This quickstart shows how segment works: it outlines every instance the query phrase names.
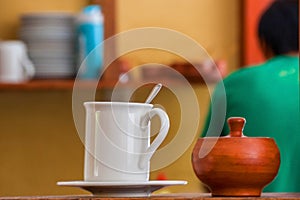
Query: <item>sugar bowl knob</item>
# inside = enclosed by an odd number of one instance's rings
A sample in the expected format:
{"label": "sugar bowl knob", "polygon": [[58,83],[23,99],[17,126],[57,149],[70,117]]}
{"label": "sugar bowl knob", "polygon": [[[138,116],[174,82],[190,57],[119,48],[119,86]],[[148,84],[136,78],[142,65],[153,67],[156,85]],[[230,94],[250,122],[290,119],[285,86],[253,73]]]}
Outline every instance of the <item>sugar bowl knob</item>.
{"label": "sugar bowl knob", "polygon": [[229,135],[231,136],[229,137],[244,137],[243,132],[244,127],[246,122],[246,119],[242,117],[232,117],[228,118],[227,122],[229,126],[230,131]]}

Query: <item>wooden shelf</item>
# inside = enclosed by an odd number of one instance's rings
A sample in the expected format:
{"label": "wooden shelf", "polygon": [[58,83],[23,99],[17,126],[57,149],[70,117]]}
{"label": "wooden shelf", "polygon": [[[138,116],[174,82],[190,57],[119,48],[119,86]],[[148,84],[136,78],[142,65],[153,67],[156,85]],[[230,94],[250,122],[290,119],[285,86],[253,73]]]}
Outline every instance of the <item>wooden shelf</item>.
{"label": "wooden shelf", "polygon": [[[75,81],[71,79],[63,80],[60,79],[56,80],[32,80],[27,82],[17,83],[0,83],[0,91],[61,91],[65,90],[69,91],[73,90],[74,83]],[[97,89],[109,89],[114,88],[114,87],[117,82],[118,81],[101,81],[98,83],[95,81],[87,80],[83,80],[79,82],[76,82],[76,87],[78,88],[89,89],[94,89],[96,85]],[[134,87],[137,85],[142,85],[142,83],[136,82],[134,83],[128,83],[120,85],[117,86],[119,87]],[[164,83],[180,85],[180,83],[175,80],[169,79],[171,80],[163,80],[162,83]]]}
{"label": "wooden shelf", "polygon": [[[74,85],[74,79],[34,79],[28,82],[18,83],[0,83],[0,91],[35,90],[72,90]],[[182,75],[190,84],[212,84],[217,82],[221,79],[214,67],[209,70],[203,68],[202,73],[206,78],[205,81],[203,78],[195,68],[193,64],[182,62],[184,63],[175,63],[170,66],[172,68]],[[182,78],[179,79],[170,73],[169,69],[157,67],[153,66],[152,68],[144,68],[142,71],[141,78],[145,81],[157,83],[160,82],[163,84],[182,85]],[[119,74],[120,74],[119,70],[115,71],[107,71],[98,83],[93,80],[81,80],[80,82],[76,82],[76,87],[81,87],[85,89],[94,89],[96,85],[97,89],[109,89],[113,88],[118,81]],[[216,61],[220,73],[223,78],[227,74],[225,73],[226,65]],[[131,80],[135,83],[126,83],[122,84],[122,87],[129,87],[139,85],[141,85],[138,80],[135,81]],[[201,69],[203,63],[198,63],[198,68]],[[119,67],[115,67],[110,70],[118,68]]]}
{"label": "wooden shelf", "polygon": [[19,83],[0,83],[0,90],[14,91],[15,90],[69,90],[73,88],[74,80],[31,80],[31,81]]}
{"label": "wooden shelf", "polygon": [[[55,80],[51,79],[47,80],[47,79],[43,80],[32,80],[27,82],[17,83],[0,83],[0,91],[9,91],[26,90],[30,91],[39,90],[49,90],[53,91],[60,90],[72,90],[75,82],[73,79],[65,79],[67,80],[59,79]],[[83,88],[91,88],[96,86],[94,85],[97,85],[97,89],[110,88],[111,88],[115,85],[116,81],[101,81],[98,85],[96,81],[88,80],[83,80],[79,82],[78,81],[76,85]]]}

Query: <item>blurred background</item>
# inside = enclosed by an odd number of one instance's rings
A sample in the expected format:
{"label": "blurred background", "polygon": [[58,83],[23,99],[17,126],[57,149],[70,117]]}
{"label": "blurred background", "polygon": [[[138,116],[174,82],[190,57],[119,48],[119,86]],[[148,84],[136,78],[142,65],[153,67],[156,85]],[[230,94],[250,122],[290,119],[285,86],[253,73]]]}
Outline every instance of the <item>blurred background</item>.
{"label": "blurred background", "polygon": [[[58,64],[58,58],[43,61],[43,66],[53,66],[50,72],[41,67],[34,57],[44,49],[55,51],[62,48],[55,47],[54,43],[42,41],[37,48],[34,44],[34,36],[26,31],[26,24],[22,16],[34,13],[53,12],[62,12],[67,13],[65,17],[78,15],[84,7],[90,4],[97,4],[101,5],[104,17],[104,39],[119,33],[136,28],[149,27],[160,27],[174,30],[184,34],[203,46],[212,60],[222,62],[224,71],[223,76],[249,64],[257,63],[263,60],[255,38],[256,23],[260,13],[268,4],[272,0],[185,0],[96,0],[92,1],[84,0],[42,0],[38,1],[30,0],[11,0],[9,1],[0,1],[0,41],[11,40],[23,40],[33,52],[30,57],[34,63],[37,70],[35,80],[47,79],[46,85],[32,87],[22,83],[13,86],[0,83],[0,181],[0,196],[34,195],[77,194],[87,194],[84,190],[56,186],[56,181],[73,180],[83,180],[83,162],[84,148],[75,128],[72,115],[72,84],[68,86],[76,73],[76,64],[69,59],[77,59],[75,49],[70,43],[73,36],[71,31],[64,42],[69,48],[68,55],[64,54],[63,61]],[[189,184],[185,186],[169,187],[157,192],[205,192],[206,190],[194,174],[191,163],[191,151],[198,136],[196,136],[189,147],[178,160],[165,168],[152,172],[150,179],[188,180]],[[104,81],[108,82],[117,79],[122,70],[127,70],[148,63],[159,63],[165,65],[184,62],[180,56],[164,51],[144,49],[131,52],[121,57],[123,68],[118,65],[105,74]],[[166,143],[172,139],[177,130],[177,126],[180,122],[180,109],[175,95],[165,87],[153,103],[161,104],[169,114],[171,122],[171,130]],[[199,103],[200,119],[198,124],[199,134],[204,122],[210,99],[208,88],[213,88],[218,79],[207,85],[198,79],[191,82]],[[112,91],[109,84],[97,92],[96,100],[108,100]],[[143,101],[149,90],[143,90],[134,96],[136,101]],[[113,49],[104,53],[112,54],[117,53],[120,44],[116,43]],[[134,79],[145,79],[141,71],[134,73]],[[180,95],[185,95],[185,87],[178,85]],[[189,53],[189,47],[182,45],[182,50]],[[66,33],[65,29],[49,35]],[[180,72],[185,73],[186,67]],[[28,26],[34,26],[32,21]],[[194,75],[186,73],[187,77]],[[58,65],[64,66],[56,69]],[[47,35],[47,30],[43,30]]]}

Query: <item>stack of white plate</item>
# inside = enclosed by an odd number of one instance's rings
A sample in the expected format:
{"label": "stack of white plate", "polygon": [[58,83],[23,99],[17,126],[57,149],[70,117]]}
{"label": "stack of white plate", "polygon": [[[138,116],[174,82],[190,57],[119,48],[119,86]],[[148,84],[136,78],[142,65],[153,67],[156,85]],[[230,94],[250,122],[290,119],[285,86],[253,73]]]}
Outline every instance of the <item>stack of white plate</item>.
{"label": "stack of white plate", "polygon": [[75,21],[75,17],[73,14],[62,12],[44,12],[42,13],[35,13],[25,14],[21,16],[20,38],[27,44],[28,52],[29,56],[34,64],[36,69],[36,78],[69,78],[73,77],[76,71],[76,42]]}

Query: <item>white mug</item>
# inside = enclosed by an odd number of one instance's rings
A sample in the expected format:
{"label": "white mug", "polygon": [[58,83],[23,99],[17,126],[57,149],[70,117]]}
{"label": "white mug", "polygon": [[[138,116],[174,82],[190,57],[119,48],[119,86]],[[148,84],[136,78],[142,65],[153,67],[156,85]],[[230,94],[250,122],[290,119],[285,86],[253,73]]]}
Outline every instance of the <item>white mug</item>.
{"label": "white mug", "polygon": [[[135,181],[145,182],[149,180],[150,160],[156,150],[166,137],[170,126],[168,116],[165,111],[159,108],[153,108],[153,104],[118,102],[84,102],[86,113],[85,156],[84,167],[84,181],[114,182]],[[161,122],[161,127],[153,142],[150,145],[150,121],[155,114],[159,117]]]}
{"label": "white mug", "polygon": [[16,83],[19,82],[25,81],[33,77],[35,71],[32,63],[29,59],[27,55],[27,51],[26,46],[22,41],[14,40],[10,40],[12,41],[0,41],[0,82]]}

